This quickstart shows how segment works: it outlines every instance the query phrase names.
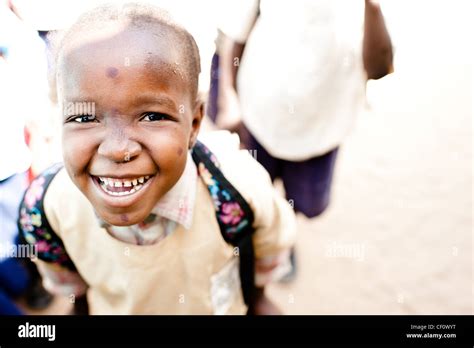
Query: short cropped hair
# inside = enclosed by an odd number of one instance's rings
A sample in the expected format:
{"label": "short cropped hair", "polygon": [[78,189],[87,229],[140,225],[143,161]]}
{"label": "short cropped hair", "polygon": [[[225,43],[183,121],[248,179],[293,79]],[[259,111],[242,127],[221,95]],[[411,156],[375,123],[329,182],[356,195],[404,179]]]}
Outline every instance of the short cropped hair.
{"label": "short cropped hair", "polygon": [[[200,59],[198,47],[192,35],[182,26],[173,20],[169,13],[162,9],[149,4],[135,3],[128,3],[124,4],[105,4],[83,13],[67,31],[52,36],[54,63],[56,68],[63,47],[69,41],[78,35],[85,34],[94,30],[99,30],[107,26],[112,22],[122,22],[127,24],[129,28],[133,29],[148,30],[156,33],[158,37],[162,37],[164,31],[172,35],[176,39],[172,41],[174,46],[181,54],[181,62],[184,66],[183,71],[190,87],[191,96],[196,100],[197,96],[200,70]],[[54,86],[56,83],[56,71],[53,71],[54,77]]]}

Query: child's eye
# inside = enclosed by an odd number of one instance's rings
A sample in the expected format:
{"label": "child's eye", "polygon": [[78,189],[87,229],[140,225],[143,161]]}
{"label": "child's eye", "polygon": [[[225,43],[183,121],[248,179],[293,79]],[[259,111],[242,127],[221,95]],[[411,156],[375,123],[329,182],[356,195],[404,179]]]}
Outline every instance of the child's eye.
{"label": "child's eye", "polygon": [[92,122],[96,121],[96,117],[92,115],[81,115],[83,116],[79,116],[72,118],[72,121],[79,123],[83,123]]}
{"label": "child's eye", "polygon": [[156,112],[147,112],[143,114],[143,116],[142,120],[150,122],[155,121],[169,120],[170,118],[168,115]]}

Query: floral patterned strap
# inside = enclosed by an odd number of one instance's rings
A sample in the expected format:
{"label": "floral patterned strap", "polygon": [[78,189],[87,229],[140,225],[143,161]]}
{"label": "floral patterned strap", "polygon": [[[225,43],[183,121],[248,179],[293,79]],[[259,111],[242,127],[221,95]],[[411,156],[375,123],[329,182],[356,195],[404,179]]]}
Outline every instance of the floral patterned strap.
{"label": "floral patterned strap", "polygon": [[216,212],[217,219],[224,238],[227,242],[236,245],[245,233],[253,233],[252,227],[254,218],[252,209],[241,195],[229,181],[225,177],[220,169],[220,165],[216,158],[204,144],[197,142],[193,149],[192,155],[193,159],[197,166],[198,170],[200,176],[207,186],[213,201]]}
{"label": "floral patterned strap", "polygon": [[207,186],[213,201],[217,219],[221,233],[225,241],[234,246],[238,247],[240,262],[240,277],[242,290],[245,303],[250,304],[253,296],[255,280],[254,255],[254,251],[252,239],[254,216],[252,209],[243,197],[229,181],[225,177],[220,169],[220,165],[215,156],[205,145],[198,141],[193,148],[192,157],[197,166],[199,174],[201,178]]}
{"label": "floral patterned strap", "polygon": [[58,235],[54,232],[47,219],[43,204],[44,198],[48,187],[56,175],[63,167],[62,163],[57,163],[43,172],[33,180],[24,195],[20,208],[18,225],[21,237],[27,243],[34,246],[38,258],[43,261],[50,263],[57,264],[74,272],[75,267],[68,255],[62,242]]}

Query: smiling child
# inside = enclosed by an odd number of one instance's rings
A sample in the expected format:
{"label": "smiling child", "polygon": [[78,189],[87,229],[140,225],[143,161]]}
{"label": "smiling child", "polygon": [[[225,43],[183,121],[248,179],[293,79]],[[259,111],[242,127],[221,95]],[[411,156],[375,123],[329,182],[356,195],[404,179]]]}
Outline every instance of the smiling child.
{"label": "smiling child", "polygon": [[[197,99],[198,77],[200,70],[199,53],[193,37],[161,10],[151,6],[128,4],[121,6],[105,5],[82,15],[64,35],[56,49],[56,75],[58,99],[63,110],[62,137],[64,166],[56,165],[38,177],[26,192],[21,209],[20,224],[25,240],[37,247],[39,268],[44,276],[45,287],[52,292],[73,298],[86,295],[90,314],[212,314],[277,313],[276,309],[264,295],[263,286],[281,273],[294,238],[295,226],[294,215],[289,204],[275,193],[267,172],[245,151],[239,150],[238,138],[224,131],[196,140],[203,115],[203,104]],[[249,298],[241,290],[243,251],[230,243],[239,231],[252,228],[250,248],[255,258],[255,288]]]}

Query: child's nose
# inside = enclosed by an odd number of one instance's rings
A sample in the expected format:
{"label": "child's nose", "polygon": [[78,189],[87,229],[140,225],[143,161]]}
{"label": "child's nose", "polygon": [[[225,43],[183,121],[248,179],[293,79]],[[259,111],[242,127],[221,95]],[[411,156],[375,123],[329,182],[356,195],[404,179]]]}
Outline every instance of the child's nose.
{"label": "child's nose", "polygon": [[114,162],[118,163],[127,162],[132,160],[139,155],[142,149],[141,145],[136,141],[127,137],[120,135],[110,135],[106,136],[99,146],[98,150],[98,154],[107,158]]}

